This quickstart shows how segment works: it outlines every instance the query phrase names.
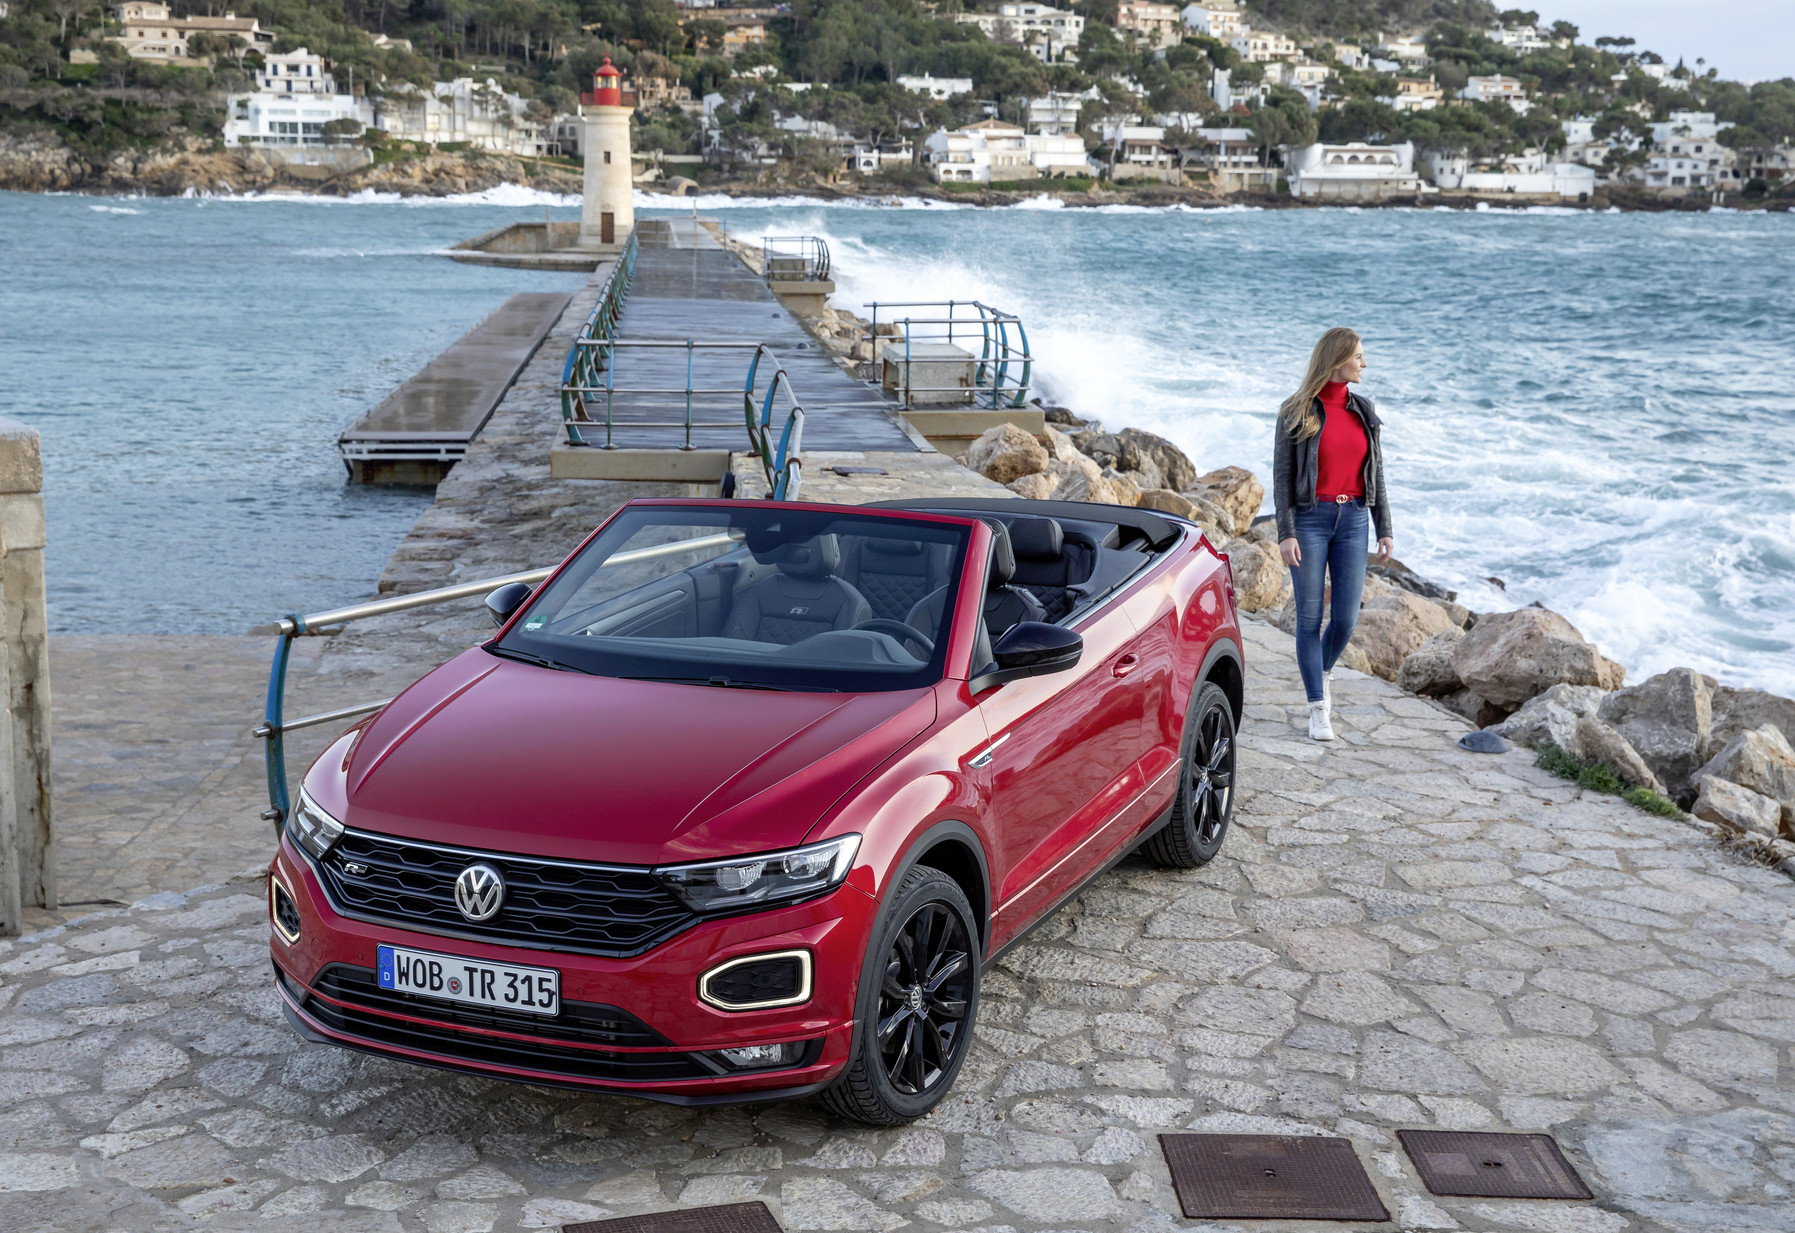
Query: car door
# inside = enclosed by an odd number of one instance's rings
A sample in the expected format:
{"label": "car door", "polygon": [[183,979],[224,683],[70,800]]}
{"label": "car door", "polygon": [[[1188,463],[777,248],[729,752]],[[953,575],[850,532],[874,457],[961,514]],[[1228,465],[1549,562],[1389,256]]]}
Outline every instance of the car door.
{"label": "car door", "polygon": [[988,770],[998,852],[994,874],[993,946],[1002,946],[1076,885],[1108,855],[1098,841],[1102,832],[1141,792],[1138,763],[1144,751],[1145,691],[1132,680],[1141,663],[1135,626],[1121,605],[1110,605],[1076,626],[1086,643],[1078,666],[1063,672],[1008,682],[982,694],[978,702],[989,732],[988,743],[973,761]]}

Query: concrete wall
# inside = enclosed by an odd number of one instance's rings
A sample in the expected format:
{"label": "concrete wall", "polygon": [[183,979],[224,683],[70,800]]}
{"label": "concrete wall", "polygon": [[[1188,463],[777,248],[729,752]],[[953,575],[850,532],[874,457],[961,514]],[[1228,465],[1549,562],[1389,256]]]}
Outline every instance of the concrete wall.
{"label": "concrete wall", "polygon": [[0,711],[0,934],[18,934],[24,908],[56,906],[51,813],[50,700],[43,553],[45,538],[40,447],[36,430],[17,421],[0,418],[0,697],[6,700]]}

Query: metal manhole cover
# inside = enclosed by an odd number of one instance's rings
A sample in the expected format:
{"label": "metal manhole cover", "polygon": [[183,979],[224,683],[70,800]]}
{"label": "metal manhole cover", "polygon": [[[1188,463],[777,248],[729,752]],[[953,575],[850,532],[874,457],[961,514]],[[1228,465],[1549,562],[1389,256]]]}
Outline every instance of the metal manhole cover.
{"label": "metal manhole cover", "polygon": [[1443,1196],[1588,1200],[1594,1197],[1550,1135],[1408,1130],[1400,1130],[1397,1135],[1431,1194]]}
{"label": "metal manhole cover", "polygon": [[782,1233],[781,1227],[763,1202],[753,1201],[734,1204],[670,1211],[562,1226],[562,1233]]}
{"label": "metal manhole cover", "polygon": [[1220,1218],[1387,1221],[1390,1217],[1348,1139],[1327,1137],[1202,1134],[1164,1134],[1159,1138],[1186,1219]]}

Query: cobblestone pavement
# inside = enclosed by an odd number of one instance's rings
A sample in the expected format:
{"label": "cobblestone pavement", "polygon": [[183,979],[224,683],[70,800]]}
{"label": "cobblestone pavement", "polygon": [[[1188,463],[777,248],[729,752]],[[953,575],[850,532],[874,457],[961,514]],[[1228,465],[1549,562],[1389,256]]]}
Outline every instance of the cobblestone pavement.
{"label": "cobblestone pavement", "polygon": [[[1337,743],[1322,748],[1299,737],[1303,708],[1287,637],[1257,622],[1248,627],[1250,678],[1236,825],[1217,861],[1197,873],[1169,873],[1132,859],[1103,877],[989,973],[976,1048],[949,1103],[917,1126],[877,1133],[835,1122],[812,1103],[697,1111],[484,1081],[302,1044],[281,1021],[269,981],[262,888],[254,879],[154,896],[0,945],[0,1227],[11,1233],[208,1228],[478,1233],[753,1197],[768,1200],[787,1230],[1152,1233],[1184,1227],[1153,1133],[1174,1128],[1340,1134],[1351,1138],[1401,1228],[1580,1232],[1795,1229],[1795,1082],[1795,885],[1768,870],[1737,863],[1699,831],[1545,777],[1525,755],[1473,756],[1451,746],[1464,724],[1380,681],[1341,673]],[[1399,1127],[1550,1129],[1599,1195],[1595,1204],[1430,1199],[1393,1136]]]}

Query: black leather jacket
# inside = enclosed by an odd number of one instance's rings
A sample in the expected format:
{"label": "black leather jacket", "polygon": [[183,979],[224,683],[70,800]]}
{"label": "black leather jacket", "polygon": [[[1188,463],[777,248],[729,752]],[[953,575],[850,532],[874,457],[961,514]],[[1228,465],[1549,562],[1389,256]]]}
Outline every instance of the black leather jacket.
{"label": "black leather jacket", "polygon": [[[1273,493],[1278,539],[1294,538],[1294,511],[1315,506],[1320,433],[1298,442],[1280,421],[1275,433]],[[1349,390],[1346,406],[1358,414],[1365,428],[1369,446],[1363,473],[1364,502],[1372,515],[1377,539],[1392,537],[1391,520],[1385,489],[1380,436],[1381,422],[1370,399]],[[1324,426],[1326,411],[1317,397],[1314,407]]]}

